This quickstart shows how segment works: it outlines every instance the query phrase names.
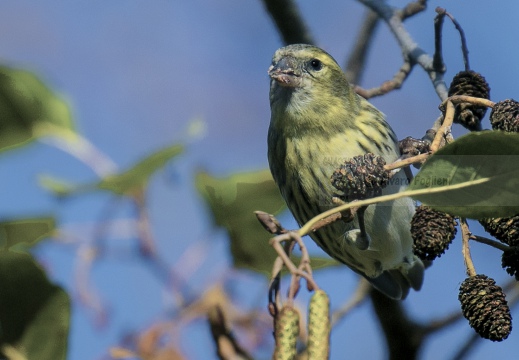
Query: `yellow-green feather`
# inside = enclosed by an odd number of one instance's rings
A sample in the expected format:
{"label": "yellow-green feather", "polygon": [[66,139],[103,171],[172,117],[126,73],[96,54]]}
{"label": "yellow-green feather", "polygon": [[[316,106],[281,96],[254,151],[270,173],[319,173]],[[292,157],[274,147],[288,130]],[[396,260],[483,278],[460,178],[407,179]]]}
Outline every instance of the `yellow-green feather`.
{"label": "yellow-green feather", "polygon": [[[273,59],[273,66],[286,57],[290,59],[290,66],[294,68],[294,86],[284,86],[272,79],[270,96],[271,108],[271,119],[268,138],[268,157],[272,174],[289,208],[300,225],[333,206],[332,200],[337,191],[332,187],[330,178],[334,171],[347,160],[369,152],[383,157],[389,163],[394,161],[399,155],[396,136],[385,120],[384,115],[368,102],[353,91],[340,67],[330,55],[318,48],[306,45],[291,45],[277,51]],[[370,279],[377,277],[387,270],[411,268],[415,260],[412,253],[412,240],[408,231],[408,225],[414,209],[411,199],[402,199],[392,203],[376,206],[370,206],[366,212],[366,226],[374,244],[367,251],[360,251],[348,240],[347,233],[359,227],[358,222],[336,222],[311,234],[316,243],[330,255]],[[387,193],[399,191],[405,182],[405,175],[401,172],[393,178],[394,183],[383,191]],[[321,69],[313,71],[307,67],[313,59],[319,59],[323,65]],[[398,298],[400,291],[394,282],[387,289],[393,286],[395,290],[391,295]],[[382,282],[392,282],[389,274]],[[412,286],[419,289],[419,279]],[[424,270],[417,266],[417,273]]]}

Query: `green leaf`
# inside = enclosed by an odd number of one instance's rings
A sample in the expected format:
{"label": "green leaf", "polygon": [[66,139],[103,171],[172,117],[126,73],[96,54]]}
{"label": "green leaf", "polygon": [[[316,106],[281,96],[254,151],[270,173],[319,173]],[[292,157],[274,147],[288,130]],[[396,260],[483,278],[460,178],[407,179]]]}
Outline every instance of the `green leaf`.
{"label": "green leaf", "polygon": [[126,171],[111,175],[104,178],[97,182],[82,184],[73,184],[64,180],[58,179],[49,175],[40,175],[39,182],[41,186],[52,192],[57,196],[62,197],[80,194],[98,190],[103,190],[110,191],[118,195],[132,195],[133,192],[142,190],[146,185],[152,175],[164,166],[168,161],[182,153],[184,146],[176,144],[159,150],[136,163],[135,165]]}
{"label": "green leaf", "polygon": [[38,135],[34,128],[48,124],[56,128],[65,128],[73,131],[74,125],[69,108],[65,102],[57,96],[39,79],[32,72],[0,66],[0,151],[20,146],[34,139]]}
{"label": "green leaf", "polygon": [[39,218],[31,218],[0,222],[0,244],[4,249],[8,249],[18,244],[24,244],[33,245],[40,240],[50,235],[56,226],[54,217],[41,217]]}
{"label": "green leaf", "polygon": [[[52,192],[56,196],[60,197],[64,197],[72,194],[80,192],[78,184],[75,184],[68,181],[57,178],[51,175],[46,174],[42,174],[38,176],[38,181],[39,185],[48,191]],[[90,183],[90,191],[95,187]]]}
{"label": "green leaf", "polygon": [[8,251],[0,251],[0,305],[0,342],[2,346],[9,344],[28,359],[39,359],[43,360],[66,359],[70,315],[70,301],[68,295],[59,287],[50,283],[42,269],[30,255]]}
{"label": "green leaf", "polygon": [[514,134],[497,131],[485,131],[477,133],[471,133],[464,136],[444,147],[428,159],[420,171],[415,177],[410,185],[408,190],[433,189],[448,185],[464,184],[471,185],[461,189],[456,189],[438,193],[418,195],[412,197],[435,209],[462,217],[477,219],[488,217],[505,217],[519,214],[519,134]]}
{"label": "green leaf", "polygon": [[[260,210],[273,214],[277,214],[286,208],[284,201],[268,170],[260,170],[262,171],[238,173],[226,178],[217,178],[203,172],[198,174],[196,178],[196,187],[210,209],[215,225],[223,227],[228,231],[230,239],[230,249],[234,266],[238,268],[245,268],[270,276],[274,260],[278,256],[269,244],[269,239],[274,235],[268,234],[255,217],[254,211]],[[315,269],[338,264],[333,259],[315,257],[311,259],[312,265]]]}
{"label": "green leaf", "polygon": [[137,163],[131,168],[124,172],[106,177],[99,182],[97,186],[100,189],[111,191],[119,195],[128,195],[133,191],[145,187],[149,179],[155,172],[163,167],[171,159],[177,156],[183,152],[183,146],[176,144],[162,149],[143,159]]}
{"label": "green leaf", "polygon": [[[20,346],[27,354],[28,359],[66,359],[68,330],[70,318],[70,300],[68,295],[63,289],[56,287],[54,292],[48,298],[26,329],[20,342]],[[52,346],[48,346],[50,341],[53,341]]]}
{"label": "green leaf", "polygon": [[210,209],[215,225],[226,228],[230,237],[230,247],[234,266],[238,268],[245,268],[267,274],[271,271],[276,255],[268,240],[272,237],[261,225],[256,218],[254,211],[261,210],[273,214],[279,213],[286,206],[268,169],[262,171],[238,173],[226,178],[216,178],[206,173],[199,173],[196,177],[196,187]]}

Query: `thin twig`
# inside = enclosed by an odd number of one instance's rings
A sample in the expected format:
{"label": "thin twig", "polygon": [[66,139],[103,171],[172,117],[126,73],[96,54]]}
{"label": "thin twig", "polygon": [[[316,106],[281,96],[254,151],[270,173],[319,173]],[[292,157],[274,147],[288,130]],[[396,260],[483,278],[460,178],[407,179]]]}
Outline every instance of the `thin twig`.
{"label": "thin twig", "polygon": [[184,306],[190,301],[186,299],[192,298],[187,291],[189,289],[186,282],[169,265],[159,254],[156,249],[155,239],[153,235],[147,207],[145,201],[145,193],[143,188],[138,191],[134,192],[132,197],[137,211],[137,229],[139,244],[139,252],[143,259],[148,261],[149,266],[159,278],[171,289],[171,293],[174,297],[176,303],[179,308]]}
{"label": "thin twig", "polygon": [[134,201],[137,210],[137,214],[138,222],[137,228],[139,243],[139,249],[142,255],[147,258],[151,258],[155,257],[156,253],[156,247],[150,224],[146,203],[145,192],[143,188],[138,191],[134,193],[132,197]]}
{"label": "thin twig", "polygon": [[411,2],[406,5],[400,12],[400,17],[402,21],[403,21],[425,10],[426,10],[427,4],[427,0],[416,0],[418,1]]}
{"label": "thin twig", "polygon": [[505,251],[509,250],[510,246],[507,245],[500,242],[499,241],[490,239],[485,237],[475,235],[471,235],[470,239],[480,243],[488,245],[500,250]]}
{"label": "thin twig", "polygon": [[76,285],[80,301],[88,308],[92,310],[95,317],[95,321],[99,324],[104,324],[107,320],[108,312],[103,303],[101,296],[91,280],[92,269],[96,260],[105,254],[105,237],[112,222],[105,220],[111,219],[118,206],[120,206],[120,198],[114,198],[103,206],[99,215],[99,219],[96,223],[92,237],[86,245],[79,247],[78,256],[75,268]]}
{"label": "thin twig", "polygon": [[458,309],[447,315],[442,318],[430,321],[428,324],[424,325],[424,333],[428,335],[438,331],[442,330],[446,327],[454,324],[459,320],[463,319],[463,314]]}
{"label": "thin twig", "polygon": [[371,284],[367,280],[360,276],[358,285],[354,293],[351,297],[342,307],[335,311],[333,313],[331,317],[331,327],[334,327],[336,325],[347,315],[354,309],[368,299],[368,296],[371,289]]}
{"label": "thin twig", "polygon": [[486,177],[481,179],[473,180],[472,181],[432,188],[428,188],[413,190],[407,190],[397,193],[386,195],[376,197],[349,203],[333,208],[315,216],[302,226],[297,232],[301,236],[307,235],[316,223],[325,218],[338,212],[344,211],[354,207],[360,207],[378,203],[387,202],[406,197],[411,197],[426,194],[433,194],[447,191],[463,189],[464,188],[483,184],[489,181]]}
{"label": "thin twig", "polygon": [[469,51],[467,45],[466,38],[463,30],[461,26],[455,18],[449,13],[442,9],[445,13],[451,20],[458,31],[460,35],[462,48],[463,58],[464,62],[465,70],[466,71],[470,70],[469,59],[469,55],[468,57]]}
{"label": "thin twig", "polygon": [[462,252],[464,259],[465,264],[467,273],[467,275],[472,277],[477,275],[477,273],[472,260],[470,252],[470,248],[469,241],[472,234],[471,233],[465,218],[460,218],[460,224],[462,235]]}
{"label": "thin twig", "polygon": [[474,332],[463,344],[458,350],[452,358],[452,360],[461,360],[467,358],[467,357],[471,351],[474,351],[475,347],[474,345],[479,342],[480,342],[482,338],[481,337],[480,335]]}
{"label": "thin twig", "polygon": [[438,14],[434,19],[435,41],[435,51],[433,57],[433,67],[437,72],[445,73],[446,69],[445,64],[443,60],[442,43],[442,34],[445,15],[445,12],[439,12],[438,7],[436,10]]}
{"label": "thin twig", "polygon": [[330,216],[323,219],[318,222],[312,227],[311,231],[314,232],[321,228],[330,224],[342,218],[343,217],[341,213],[337,213],[330,215]]}
{"label": "thin twig", "polygon": [[355,92],[361,96],[367,99],[377,96],[380,96],[388,93],[396,89],[400,89],[403,83],[407,78],[413,68],[414,64],[407,59],[398,71],[391,80],[386,81],[381,85],[377,87],[369,89],[364,89],[358,86],[355,87]]}
{"label": "thin twig", "polygon": [[443,121],[444,117],[442,113],[434,122],[431,128],[426,131],[426,133],[422,139],[422,140],[427,141],[429,141],[431,144],[434,139],[434,135],[435,136]]}
{"label": "thin twig", "polygon": [[75,265],[75,280],[77,288],[76,289],[79,300],[88,308],[92,310],[94,314],[95,320],[98,326],[104,326],[107,321],[108,312],[105,305],[103,302],[99,293],[90,282],[90,276],[93,264],[97,256],[96,248],[90,245],[83,245],[78,251],[78,260]]}
{"label": "thin twig", "polygon": [[464,95],[454,95],[444,100],[440,106],[440,108],[443,108],[448,101],[450,101],[455,104],[464,103],[469,103],[475,105],[483,106],[491,108],[493,108],[495,104],[496,103],[492,101],[484,98],[475,97]]}
{"label": "thin twig", "polygon": [[446,110],[444,119],[442,124],[438,130],[432,143],[430,147],[431,152],[436,152],[442,145],[442,141],[445,137],[449,133],[454,120],[455,107],[451,101],[447,101],[446,106]]}
{"label": "thin twig", "polygon": [[[294,264],[291,260],[281,244],[281,242],[289,240],[295,240],[300,247],[302,255],[301,262],[309,262],[309,255],[300,235],[296,232],[292,231],[285,234],[278,235],[270,240],[270,243],[274,248],[278,255],[282,260],[284,264],[292,275],[294,277],[301,277],[305,279],[314,290],[320,289],[314,280],[311,274],[294,265]],[[293,303],[293,298],[297,290],[291,286],[288,298],[289,303]],[[306,268],[305,264],[302,268]]]}
{"label": "thin twig", "polygon": [[[392,80],[386,81],[380,86],[370,89],[365,89],[359,86],[361,74],[365,64],[366,55],[372,42],[372,37],[379,22],[379,16],[373,11],[368,9],[368,12],[362,26],[360,34],[357,37],[357,41],[354,50],[350,56],[346,69],[346,74],[347,78],[351,83],[356,84],[355,91],[361,96],[367,99],[377,96],[383,95],[393,90],[401,88],[402,84],[407,78],[415,64],[414,62],[409,60],[408,56],[404,56],[405,62],[394,76]],[[419,0],[410,3],[402,9],[395,12],[401,22],[413,16],[426,9],[426,0]]]}
{"label": "thin twig", "polygon": [[[283,268],[284,263],[282,258],[279,255],[275,260],[273,266],[272,273],[272,277],[269,284],[269,311],[272,317],[276,317],[278,313],[278,309],[282,306],[279,292],[280,286],[281,276],[281,272]],[[296,241],[286,241],[283,245],[284,253],[290,256],[295,245]]]}
{"label": "thin twig", "polygon": [[433,65],[433,58],[417,45],[417,44],[411,37],[409,33],[406,29],[399,14],[399,10],[394,8],[384,1],[378,0],[357,0],[367,6],[377,13],[387,24],[398,42],[402,51],[404,60],[408,61],[412,64],[416,63],[422,67],[427,72],[440,99],[446,99],[448,95],[448,90],[443,78],[443,73],[437,71]]}
{"label": "thin twig", "polygon": [[228,325],[223,312],[220,306],[216,305],[208,311],[208,320],[213,340],[216,346],[218,358],[222,360],[230,359],[243,360],[253,360],[252,356],[248,354],[238,342]]}
{"label": "thin twig", "polygon": [[[276,318],[279,312],[279,308],[281,307],[281,302],[279,296],[280,283],[281,279],[280,272],[275,272],[276,275],[272,277],[269,284],[268,299],[268,306],[269,314],[274,318]],[[282,267],[282,259],[278,256],[274,262],[281,262]],[[276,266],[278,265],[273,265]]]}
{"label": "thin twig", "polygon": [[400,160],[394,162],[390,164],[385,165],[384,168],[387,171],[389,171],[408,166],[415,163],[420,163],[427,159],[432,153],[428,152]]}

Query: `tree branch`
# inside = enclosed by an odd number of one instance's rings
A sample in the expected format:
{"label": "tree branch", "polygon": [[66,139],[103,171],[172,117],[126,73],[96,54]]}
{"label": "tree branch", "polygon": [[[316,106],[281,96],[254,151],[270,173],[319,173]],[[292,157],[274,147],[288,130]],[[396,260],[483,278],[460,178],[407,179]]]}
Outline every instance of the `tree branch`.
{"label": "tree branch", "polygon": [[209,309],[207,316],[211,332],[217,351],[218,358],[222,360],[252,360],[253,358],[242,348],[229,328],[228,328],[224,314],[221,308],[217,304],[213,308]]}
{"label": "tree branch", "polygon": [[280,34],[285,45],[299,43],[314,44],[314,40],[308,28],[301,15],[297,6],[293,0],[263,0],[263,3],[267,11],[272,18]]}
{"label": "tree branch", "polygon": [[401,10],[400,15],[402,20],[406,20],[406,19],[419,13],[425,10],[427,5],[427,0],[417,0],[417,1],[409,3]]}
{"label": "tree branch", "polygon": [[448,89],[443,79],[443,74],[434,69],[432,57],[416,44],[404,26],[402,19],[401,10],[392,7],[381,0],[357,0],[377,13],[379,17],[385,21],[394,35],[400,46],[402,51],[404,60],[409,60],[411,64],[417,63],[427,72],[440,99],[443,100],[447,98],[448,94]]}
{"label": "tree branch", "polygon": [[364,89],[360,87],[356,86],[355,91],[361,96],[367,99],[377,96],[383,95],[391,91],[396,89],[400,89],[403,83],[409,75],[413,67],[413,64],[406,60],[401,67],[391,80],[385,81],[381,86],[370,89]]}
{"label": "tree branch", "polygon": [[410,359],[416,359],[424,339],[424,330],[422,326],[409,318],[403,307],[401,302],[389,298],[373,288],[370,294],[371,300],[380,325],[383,331],[388,348],[390,360]]}
{"label": "tree branch", "polygon": [[477,273],[472,260],[470,252],[470,248],[469,241],[472,234],[471,233],[465,218],[461,218],[460,221],[460,225],[462,232],[462,253],[464,258],[466,269],[467,275],[472,277],[477,275]]}
{"label": "tree branch", "polygon": [[351,84],[359,84],[366,64],[366,58],[372,43],[372,39],[380,21],[378,15],[373,11],[368,9],[359,33],[356,38],[356,43],[348,58],[345,68],[346,77]]}

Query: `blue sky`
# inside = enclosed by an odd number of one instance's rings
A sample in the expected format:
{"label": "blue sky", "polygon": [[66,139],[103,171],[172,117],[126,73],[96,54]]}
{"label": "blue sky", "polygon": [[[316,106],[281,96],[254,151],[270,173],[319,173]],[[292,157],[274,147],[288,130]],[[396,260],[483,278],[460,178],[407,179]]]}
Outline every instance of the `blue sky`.
{"label": "blue sky", "polygon": [[[1,63],[34,70],[71,105],[80,132],[123,169],[153,150],[186,138],[186,128],[192,119],[203,119],[207,127],[206,136],[189,142],[186,154],[170,165],[152,180],[148,198],[151,220],[159,249],[172,265],[195,241],[208,242],[212,256],[195,275],[194,287],[199,290],[223,276],[229,263],[224,232],[211,229],[209,214],[194,191],[193,180],[196,171],[202,169],[224,176],[236,171],[266,168],[266,135],[269,117],[267,69],[273,52],[282,44],[260,1],[206,0],[183,1],[91,0],[68,1],[58,0],[5,0],[0,3],[0,59]],[[171,300],[158,280],[133,252],[134,242],[112,236],[110,243],[117,255],[99,261],[93,269],[92,280],[110,309],[110,322],[103,328],[96,327],[88,311],[80,305],[74,304],[69,353],[70,359],[98,359],[128,331],[139,330],[160,319],[171,306]],[[87,229],[81,236],[88,239],[90,225],[98,220],[111,196],[100,194],[58,202],[36,184],[37,174],[47,173],[77,182],[93,180],[96,176],[90,169],[70,156],[43,144],[35,144],[1,156],[0,161],[0,216],[5,218],[54,212],[62,226],[70,230]],[[428,10],[405,23],[413,37],[429,54],[433,49],[433,21],[435,6],[446,7],[461,23],[467,36],[472,68],[485,76],[491,87],[491,99],[519,98],[516,38],[513,28],[519,4],[511,1],[495,4],[480,0],[474,0],[469,3],[461,1],[430,1]],[[372,102],[387,115],[399,137],[421,136],[438,115],[438,99],[426,74],[416,67],[402,89]],[[343,62],[350,49],[363,13],[363,7],[356,2],[335,0],[326,2],[300,1],[301,9],[319,45]],[[411,295],[407,305],[412,314],[424,321],[458,309],[457,290],[465,276],[458,238],[447,253],[428,271],[424,290]],[[365,304],[335,330],[332,340],[332,359],[340,359],[346,351],[351,358],[382,358],[383,347],[377,325],[371,320],[370,306]],[[372,87],[390,78],[401,65],[400,52],[386,26],[382,25],[378,31],[362,86]],[[52,279],[70,290],[74,289],[73,271],[77,259],[75,247],[52,243],[38,248],[37,255],[47,268]],[[425,348],[423,359],[448,358],[473,332],[464,321],[434,338]],[[319,273],[318,282],[332,295],[332,304],[341,304],[354,289],[356,278],[347,268]],[[503,282],[508,277],[500,267],[499,252],[476,243],[472,249],[477,270]],[[514,332],[504,343],[481,342],[471,359],[512,358],[518,349],[519,332]],[[446,19],[444,34],[444,49],[448,80],[463,67],[458,35]],[[208,341],[209,336],[204,323],[194,325],[185,336],[185,352],[192,360],[211,357],[211,350],[196,348],[197,340]],[[114,218],[126,219],[132,216],[131,207],[123,203]],[[252,277],[256,287],[266,287],[265,281]],[[403,6],[406,1],[390,1],[396,6]],[[464,129],[455,128],[455,135],[464,134]],[[481,227],[474,225],[473,231],[481,234]],[[483,126],[489,129],[488,114]],[[287,228],[292,220],[286,215]]]}

